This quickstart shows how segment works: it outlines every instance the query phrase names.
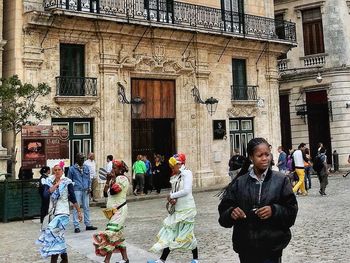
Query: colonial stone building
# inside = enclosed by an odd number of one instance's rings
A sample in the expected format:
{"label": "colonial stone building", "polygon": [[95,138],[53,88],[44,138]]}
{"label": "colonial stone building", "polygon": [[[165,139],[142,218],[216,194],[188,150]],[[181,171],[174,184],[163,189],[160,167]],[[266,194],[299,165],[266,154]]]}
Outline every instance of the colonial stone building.
{"label": "colonial stone building", "polygon": [[[2,56],[3,50],[3,48],[6,43],[6,42],[3,38],[3,0],[0,0],[0,80],[2,77],[2,60],[3,54]],[[5,172],[6,172],[6,167],[8,155],[7,157],[7,151],[2,145],[2,138],[1,129],[0,131],[0,173]]]}
{"label": "colonial stone building", "polygon": [[[277,57],[284,53],[296,44],[294,23],[283,22],[284,36],[276,34],[273,0],[256,1],[250,0],[205,1],[139,0],[62,0],[13,0],[5,5],[8,33],[4,69],[5,77],[17,73],[26,82],[36,83],[46,81],[54,90],[42,103],[50,106],[57,114],[42,124],[60,125],[69,128],[71,161],[74,162],[74,154],[79,151],[96,153],[99,167],[104,165],[108,153],[131,164],[137,154],[147,154],[150,160],[156,152],[168,157],[175,152],[183,152],[187,155],[188,165],[194,174],[196,188],[225,182],[228,178],[228,160],[233,148],[239,148],[245,155],[247,142],[255,136],[265,137],[276,149],[280,142]],[[137,103],[138,99],[144,101],[142,105]]]}
{"label": "colonial stone building", "polygon": [[279,61],[280,77],[280,91],[282,139],[283,144],[286,148],[295,147],[302,142],[307,143],[311,150],[311,155],[314,156],[317,152],[317,143],[322,142],[328,150],[329,160],[334,149],[339,154],[340,168],[346,166],[348,156],[350,152],[350,143],[348,139],[350,132],[350,27],[350,1],[342,0],[331,0],[321,1],[309,0],[305,1],[275,0],[275,18],[296,22],[298,47],[289,51],[286,56],[282,56]]}

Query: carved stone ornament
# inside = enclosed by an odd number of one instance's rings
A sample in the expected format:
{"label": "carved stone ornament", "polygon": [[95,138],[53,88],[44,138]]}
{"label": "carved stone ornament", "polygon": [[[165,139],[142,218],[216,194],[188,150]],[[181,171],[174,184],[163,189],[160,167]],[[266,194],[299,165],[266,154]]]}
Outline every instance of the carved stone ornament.
{"label": "carved stone ornament", "polygon": [[238,105],[232,107],[227,110],[227,114],[229,118],[245,117],[249,117],[256,116],[259,110],[258,109],[256,106],[257,105]]}
{"label": "carved stone ornament", "polygon": [[55,108],[51,108],[51,115],[57,117],[82,117],[86,118],[91,117],[100,117],[101,112],[99,108],[95,107],[93,107],[89,110],[91,111],[86,111],[81,107],[73,107],[65,109],[59,108],[61,107],[57,107]]}

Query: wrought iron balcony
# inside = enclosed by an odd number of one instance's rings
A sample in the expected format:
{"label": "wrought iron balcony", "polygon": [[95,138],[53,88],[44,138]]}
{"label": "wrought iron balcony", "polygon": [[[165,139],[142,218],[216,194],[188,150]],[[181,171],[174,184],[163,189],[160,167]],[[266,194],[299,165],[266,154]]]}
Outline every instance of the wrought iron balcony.
{"label": "wrought iron balcony", "polygon": [[58,76],[60,77],[56,77],[56,95],[59,96],[97,96],[97,78],[77,77],[66,77]]}
{"label": "wrought iron balcony", "polygon": [[66,10],[74,12],[91,13],[103,16],[113,16],[119,19],[117,21],[138,24],[145,22],[144,25],[149,25],[148,21],[155,23],[166,25],[167,24],[171,27],[177,26],[184,29],[208,32],[254,38],[257,39],[276,40],[280,40],[296,44],[296,30],[295,23],[240,13],[204,6],[196,5],[168,0],[44,0],[44,4],[45,10]]}
{"label": "wrought iron balcony", "polygon": [[243,86],[233,85],[231,87],[231,96],[232,94],[231,100],[257,100],[257,86],[247,85]]}

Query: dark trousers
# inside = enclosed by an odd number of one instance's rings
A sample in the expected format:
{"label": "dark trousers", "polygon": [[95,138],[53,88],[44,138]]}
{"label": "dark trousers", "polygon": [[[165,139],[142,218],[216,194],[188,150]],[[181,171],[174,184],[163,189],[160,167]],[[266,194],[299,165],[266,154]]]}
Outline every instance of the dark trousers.
{"label": "dark trousers", "polygon": [[320,172],[319,174],[318,172],[318,177],[320,184],[320,191],[321,193],[325,193],[326,186],[328,185],[328,174],[324,172]]}
{"label": "dark trousers", "polygon": [[152,184],[152,179],[151,175],[149,175],[145,174],[145,178],[144,193],[147,194],[148,194],[148,191],[152,192],[153,189]]}
{"label": "dark trousers", "polygon": [[45,217],[48,213],[49,205],[49,201],[51,200],[42,198],[41,201],[41,207],[40,222],[43,223],[44,216]]}
{"label": "dark trousers", "polygon": [[240,262],[241,263],[281,263],[281,257],[272,256],[270,257],[258,257],[255,255],[245,255],[239,254]]}

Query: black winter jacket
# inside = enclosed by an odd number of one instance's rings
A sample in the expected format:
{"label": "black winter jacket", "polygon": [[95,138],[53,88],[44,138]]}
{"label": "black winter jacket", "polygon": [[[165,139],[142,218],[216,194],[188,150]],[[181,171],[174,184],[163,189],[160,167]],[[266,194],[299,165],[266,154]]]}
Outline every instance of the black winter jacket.
{"label": "black winter jacket", "polygon": [[[260,255],[273,256],[280,256],[283,250],[288,244],[291,238],[291,233],[289,228],[294,224],[298,209],[297,202],[288,178],[281,173],[273,171],[269,169],[261,186],[261,193],[259,202],[259,193],[260,183],[255,179],[251,177],[248,173],[240,177],[226,189],[221,202],[218,208],[220,216],[219,221],[220,225],[227,228],[233,227],[233,236],[232,234],[233,249],[240,254],[248,254],[255,253]],[[251,209],[261,207],[270,205],[272,209],[272,215],[269,219],[263,220],[257,217]],[[247,219],[233,220],[230,214],[235,207],[239,207],[246,213]]]}

